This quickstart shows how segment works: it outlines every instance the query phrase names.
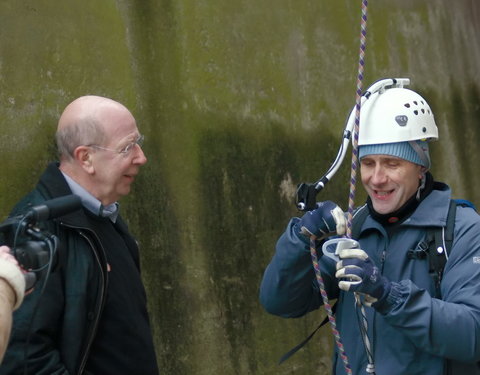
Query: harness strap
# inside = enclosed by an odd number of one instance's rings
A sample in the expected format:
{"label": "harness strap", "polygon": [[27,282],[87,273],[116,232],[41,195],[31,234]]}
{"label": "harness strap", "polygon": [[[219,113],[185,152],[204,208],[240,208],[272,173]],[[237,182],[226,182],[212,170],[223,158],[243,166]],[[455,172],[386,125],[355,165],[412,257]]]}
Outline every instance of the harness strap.
{"label": "harness strap", "polygon": [[[309,342],[310,340],[320,328],[326,324],[329,320],[328,314],[319,325],[314,329],[310,335],[301,342],[286,353],[281,357],[278,363],[280,365],[294,354]],[[332,312],[335,313],[337,307],[337,303],[335,303],[332,307]]]}

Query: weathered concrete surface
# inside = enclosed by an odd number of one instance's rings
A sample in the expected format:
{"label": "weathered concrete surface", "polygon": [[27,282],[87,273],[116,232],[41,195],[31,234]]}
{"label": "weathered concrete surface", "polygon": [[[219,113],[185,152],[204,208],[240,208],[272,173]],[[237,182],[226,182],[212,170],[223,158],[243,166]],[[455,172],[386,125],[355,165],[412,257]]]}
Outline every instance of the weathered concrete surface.
{"label": "weathered concrete surface", "polygon": [[[273,253],[274,245],[290,216],[297,214],[292,202],[296,183],[318,179],[334,158],[346,116],[354,103],[359,43],[361,2],[330,0],[227,1],[221,0],[132,1],[124,0],[53,0],[46,2],[4,0],[0,5],[0,83],[1,145],[0,212],[3,219],[16,200],[31,189],[47,162],[56,157],[52,141],[58,115],[69,101],[83,94],[106,95],[130,107],[146,137],[145,151],[149,160],[129,197],[123,201],[122,209],[142,245],[142,262],[160,363],[165,374],[328,374],[332,337],[327,326],[307,347],[280,367],[275,364],[280,356],[306,336],[324,316],[323,310],[301,319],[285,320],[266,314],[259,305],[257,295],[262,272]],[[435,113],[442,140],[432,147],[433,175],[452,184],[457,196],[480,203],[478,184],[480,95],[478,67],[480,63],[480,5],[470,0],[423,2],[395,0],[369,3],[365,85],[387,76],[410,76],[413,87],[427,98]],[[348,190],[349,160],[319,198],[330,198],[346,206]],[[365,197],[360,190],[358,202]]]}

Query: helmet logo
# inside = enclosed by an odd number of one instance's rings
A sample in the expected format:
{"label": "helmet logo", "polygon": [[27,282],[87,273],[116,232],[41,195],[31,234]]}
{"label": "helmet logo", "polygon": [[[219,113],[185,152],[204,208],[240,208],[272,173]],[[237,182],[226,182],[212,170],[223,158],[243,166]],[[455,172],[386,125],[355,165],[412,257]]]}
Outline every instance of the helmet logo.
{"label": "helmet logo", "polygon": [[403,127],[407,125],[408,120],[408,116],[404,115],[399,115],[395,117],[395,121],[396,121],[398,125]]}

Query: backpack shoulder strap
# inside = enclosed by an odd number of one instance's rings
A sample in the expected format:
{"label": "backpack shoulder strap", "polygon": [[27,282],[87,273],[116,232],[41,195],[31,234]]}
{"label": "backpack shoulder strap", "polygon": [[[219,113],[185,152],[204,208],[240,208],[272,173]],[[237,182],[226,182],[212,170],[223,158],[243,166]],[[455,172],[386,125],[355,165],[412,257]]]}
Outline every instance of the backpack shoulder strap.
{"label": "backpack shoulder strap", "polygon": [[463,199],[455,199],[455,203],[456,202],[458,206],[467,207],[469,207],[477,211],[476,207],[471,201]]}
{"label": "backpack shoulder strap", "polygon": [[432,276],[435,284],[435,298],[441,298],[440,287],[441,280],[443,275],[443,271],[447,260],[450,253],[453,242],[456,211],[457,204],[455,200],[450,200],[449,210],[448,211],[446,225],[442,227],[432,227],[427,230],[427,240],[429,244],[428,252],[429,264],[429,272]]}
{"label": "backpack shoulder strap", "polygon": [[447,259],[449,255],[453,244],[454,232],[455,221],[457,208],[457,201],[452,199],[450,202],[449,210],[448,212],[446,225],[444,234],[445,244],[445,249],[447,257]]}
{"label": "backpack shoulder strap", "polygon": [[473,208],[476,212],[476,208],[471,201],[461,199],[453,199],[450,201],[449,212],[448,210],[447,220],[444,232],[444,244],[438,236],[434,239],[438,246],[442,246],[446,252],[446,259],[450,255],[451,249],[453,245],[454,233],[455,221],[457,210],[457,206],[468,207]]}

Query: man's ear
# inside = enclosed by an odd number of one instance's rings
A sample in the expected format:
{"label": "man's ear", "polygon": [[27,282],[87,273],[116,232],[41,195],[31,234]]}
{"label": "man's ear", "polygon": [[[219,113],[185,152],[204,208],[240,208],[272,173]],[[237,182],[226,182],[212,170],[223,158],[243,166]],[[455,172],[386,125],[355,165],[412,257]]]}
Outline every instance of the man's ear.
{"label": "man's ear", "polygon": [[425,175],[428,170],[428,168],[423,166],[421,166],[420,171],[419,179],[422,179],[424,175]]}
{"label": "man's ear", "polygon": [[79,146],[74,150],[73,155],[76,162],[86,173],[91,174],[94,172],[93,160],[92,159],[93,155],[91,151],[91,147],[85,146],[81,145],[83,146]]}

